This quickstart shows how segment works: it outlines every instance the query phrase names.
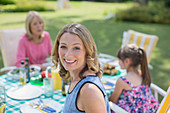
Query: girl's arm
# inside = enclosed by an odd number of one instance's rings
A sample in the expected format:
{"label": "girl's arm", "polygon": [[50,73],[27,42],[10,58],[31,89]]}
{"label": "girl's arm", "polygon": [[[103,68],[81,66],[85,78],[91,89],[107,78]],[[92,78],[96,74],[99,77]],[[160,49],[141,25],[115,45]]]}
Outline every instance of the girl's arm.
{"label": "girl's arm", "polygon": [[109,101],[111,101],[116,104],[117,104],[117,101],[121,93],[124,88],[123,80],[122,80],[119,78],[116,83],[115,88],[112,94],[111,95],[110,97],[109,95]]}
{"label": "girl's arm", "polygon": [[105,102],[103,93],[101,91],[96,85],[90,83],[86,83],[82,88],[80,91],[79,98],[77,99],[80,99],[76,102],[78,102],[77,104],[78,108],[79,108],[87,113],[107,113]]}

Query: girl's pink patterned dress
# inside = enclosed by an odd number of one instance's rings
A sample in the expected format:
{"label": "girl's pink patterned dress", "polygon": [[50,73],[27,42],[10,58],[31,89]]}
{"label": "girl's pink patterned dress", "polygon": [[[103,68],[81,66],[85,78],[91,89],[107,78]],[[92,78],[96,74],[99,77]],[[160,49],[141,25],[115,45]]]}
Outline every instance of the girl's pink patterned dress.
{"label": "girl's pink patterned dress", "polygon": [[132,84],[127,80],[123,77],[119,77],[124,81],[133,88],[131,89],[133,90],[123,90],[118,100],[117,105],[121,107],[127,111],[131,113],[155,113],[157,110],[159,106],[159,102],[155,99],[152,93],[150,88],[146,85],[133,86],[133,84]]}

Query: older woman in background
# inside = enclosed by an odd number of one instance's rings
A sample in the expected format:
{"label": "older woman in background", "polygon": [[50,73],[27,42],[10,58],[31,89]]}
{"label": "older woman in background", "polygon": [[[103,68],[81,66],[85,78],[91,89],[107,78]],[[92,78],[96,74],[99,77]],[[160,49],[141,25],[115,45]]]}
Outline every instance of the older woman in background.
{"label": "older woman in background", "polygon": [[16,65],[18,67],[20,67],[20,62],[26,58],[29,58],[29,64],[31,65],[35,65],[40,66],[42,70],[45,70],[46,68],[46,66],[42,64],[46,62],[46,58],[51,54],[52,47],[51,38],[48,32],[44,31],[44,21],[40,14],[38,12],[34,11],[29,11],[25,22],[26,32],[24,35],[22,35],[19,41],[18,50],[17,48]]}

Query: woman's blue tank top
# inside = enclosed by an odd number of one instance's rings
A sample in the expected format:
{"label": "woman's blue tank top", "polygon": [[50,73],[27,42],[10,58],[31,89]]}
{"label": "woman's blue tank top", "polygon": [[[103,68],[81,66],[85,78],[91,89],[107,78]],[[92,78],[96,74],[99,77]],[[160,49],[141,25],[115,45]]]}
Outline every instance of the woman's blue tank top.
{"label": "woman's blue tank top", "polygon": [[77,97],[79,93],[80,90],[85,83],[90,83],[94,84],[100,89],[104,96],[106,108],[107,109],[107,113],[110,113],[110,109],[107,95],[103,85],[102,84],[102,83],[99,77],[97,76],[88,76],[86,77],[77,83],[76,85],[72,91],[73,92],[68,93],[67,91],[66,99],[65,101],[63,113],[85,113],[84,111],[80,111],[77,106]]}

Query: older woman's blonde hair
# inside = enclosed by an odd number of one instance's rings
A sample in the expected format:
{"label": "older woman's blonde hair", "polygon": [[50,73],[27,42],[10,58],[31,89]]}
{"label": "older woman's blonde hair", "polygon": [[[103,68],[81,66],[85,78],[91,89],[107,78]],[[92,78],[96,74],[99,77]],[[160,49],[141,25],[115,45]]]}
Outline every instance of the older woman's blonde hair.
{"label": "older woman's blonde hair", "polygon": [[[28,40],[32,40],[33,37],[32,34],[33,36],[30,25],[33,18],[35,18],[35,17],[41,20],[43,23],[44,25],[44,21],[42,17],[38,12],[34,11],[29,11],[27,15],[25,23],[26,31],[26,32],[28,36]],[[43,38],[44,37],[43,32],[40,37],[41,38]]]}
{"label": "older woman's blonde hair", "polygon": [[55,66],[57,67],[59,63],[59,73],[62,78],[66,77],[67,71],[63,66],[59,58],[59,52],[58,52],[60,41],[61,36],[65,33],[67,33],[76,34],[82,41],[84,45],[86,52],[86,57],[85,55],[86,60],[86,64],[84,68],[80,71],[79,76],[82,80],[84,78],[83,75],[83,74],[86,70],[90,70],[96,74],[97,76],[101,77],[102,73],[101,68],[100,70],[100,65],[97,56],[97,49],[95,43],[91,34],[86,27],[80,24],[76,23],[72,23],[72,24],[67,25],[60,30],[56,38],[52,52],[52,59]]}

